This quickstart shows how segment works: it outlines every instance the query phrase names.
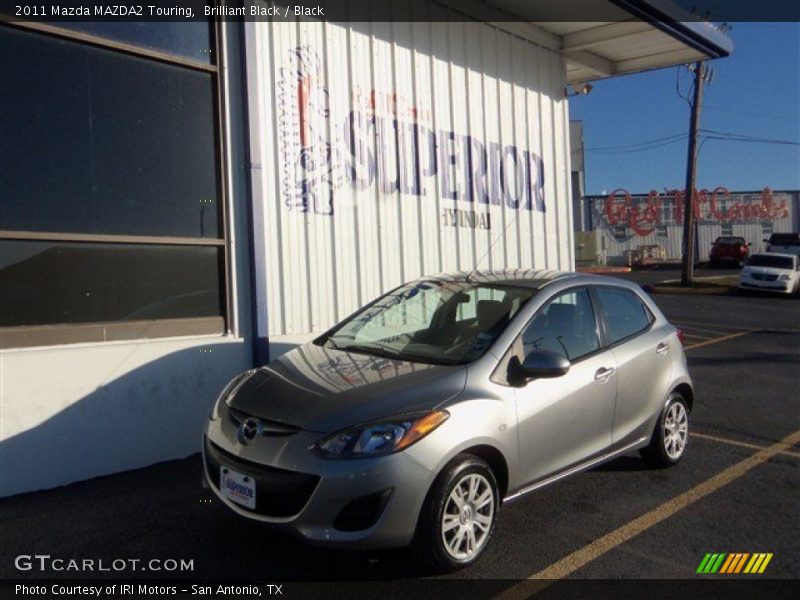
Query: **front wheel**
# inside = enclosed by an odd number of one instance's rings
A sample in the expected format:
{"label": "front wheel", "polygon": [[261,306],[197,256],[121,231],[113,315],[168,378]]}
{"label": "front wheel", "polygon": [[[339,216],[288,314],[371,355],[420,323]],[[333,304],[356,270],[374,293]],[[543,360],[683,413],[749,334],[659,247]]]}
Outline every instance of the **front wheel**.
{"label": "front wheel", "polygon": [[689,439],[689,412],[686,400],[678,393],[673,393],[667,403],[658,420],[649,445],[641,450],[640,454],[649,466],[657,468],[665,468],[678,463],[684,455]]}
{"label": "front wheel", "polygon": [[494,529],[499,503],[499,490],[493,473],[486,461],[472,455],[462,454],[449,463],[436,479],[429,492],[420,515],[415,541],[419,556],[431,568],[438,572],[453,571],[467,566],[475,562],[487,546]]}

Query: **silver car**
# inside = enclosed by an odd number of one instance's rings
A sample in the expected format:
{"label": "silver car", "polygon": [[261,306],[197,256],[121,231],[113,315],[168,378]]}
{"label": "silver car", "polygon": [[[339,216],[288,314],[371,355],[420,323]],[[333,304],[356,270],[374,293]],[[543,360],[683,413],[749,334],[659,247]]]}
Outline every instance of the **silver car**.
{"label": "silver car", "polygon": [[224,504],[240,515],[294,532],[312,543],[370,548],[416,544],[420,555],[436,570],[451,570],[473,563],[488,546],[501,505],[572,474],[637,449],[648,464],[659,468],[677,463],[685,453],[694,394],[678,332],[638,285],[606,277],[547,271],[506,271],[442,275],[410,282],[375,300],[319,337],[264,366],[238,375],[223,391],[211,412],[204,438],[203,454],[206,479]]}

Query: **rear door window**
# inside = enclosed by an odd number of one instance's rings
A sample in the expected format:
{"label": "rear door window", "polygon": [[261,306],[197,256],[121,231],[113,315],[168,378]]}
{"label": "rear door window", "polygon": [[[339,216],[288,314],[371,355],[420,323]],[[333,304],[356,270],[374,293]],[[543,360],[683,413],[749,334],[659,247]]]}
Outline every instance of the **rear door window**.
{"label": "rear door window", "polygon": [[607,330],[611,343],[615,343],[619,341],[632,336],[648,328],[653,318],[650,312],[635,293],[627,290],[599,287],[594,290],[597,296],[601,311],[604,316]]}

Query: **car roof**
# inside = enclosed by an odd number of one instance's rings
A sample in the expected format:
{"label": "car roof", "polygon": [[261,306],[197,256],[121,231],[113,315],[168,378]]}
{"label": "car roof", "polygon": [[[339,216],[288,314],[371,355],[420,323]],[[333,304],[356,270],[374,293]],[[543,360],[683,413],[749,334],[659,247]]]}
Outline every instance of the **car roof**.
{"label": "car roof", "polygon": [[502,270],[485,270],[446,272],[422,278],[423,279],[452,283],[483,283],[540,289],[546,285],[556,282],[569,281],[579,284],[589,283],[616,284],[628,287],[628,282],[621,280],[604,276],[565,271],[524,269],[506,269]]}

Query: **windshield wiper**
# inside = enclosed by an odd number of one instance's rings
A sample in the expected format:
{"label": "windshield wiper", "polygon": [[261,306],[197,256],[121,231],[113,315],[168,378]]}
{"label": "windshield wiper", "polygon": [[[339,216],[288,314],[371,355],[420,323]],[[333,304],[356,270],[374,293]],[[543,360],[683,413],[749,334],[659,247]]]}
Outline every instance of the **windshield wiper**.
{"label": "windshield wiper", "polygon": [[350,344],[341,346],[337,344],[331,339],[327,341],[333,348],[340,351],[361,353],[366,354],[389,358],[398,358],[397,352],[393,352],[383,347],[360,344]]}
{"label": "windshield wiper", "polygon": [[413,354],[400,351],[392,351],[384,347],[360,344],[344,345],[337,345],[330,338],[327,343],[331,345],[334,349],[345,352],[353,352],[366,354],[386,358],[411,362],[417,362],[425,364],[454,365],[461,364],[456,360],[418,354]]}

